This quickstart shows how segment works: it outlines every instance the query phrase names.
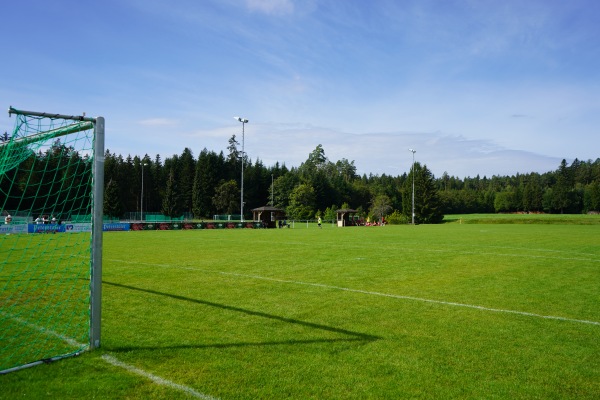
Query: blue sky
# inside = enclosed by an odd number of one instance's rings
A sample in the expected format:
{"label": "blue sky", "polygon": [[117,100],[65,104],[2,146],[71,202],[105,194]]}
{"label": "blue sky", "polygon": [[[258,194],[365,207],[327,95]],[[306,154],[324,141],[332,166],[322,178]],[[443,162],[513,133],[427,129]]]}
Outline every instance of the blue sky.
{"label": "blue sky", "polygon": [[[245,149],[251,159],[260,159],[268,167],[278,161],[290,167],[300,165],[320,143],[331,162],[345,158],[354,162],[359,173],[400,175],[411,168],[413,147],[416,160],[427,165],[437,177],[445,172],[458,178],[554,171],[562,159],[596,160],[600,155],[600,2],[595,0],[462,1],[394,0],[103,0],[5,1],[0,16],[3,55],[0,65],[0,107],[68,114],[106,117],[106,148],[117,154],[171,157],[189,147],[196,157],[203,148],[224,152],[232,135],[241,140],[241,124],[232,118],[239,115],[250,120],[245,127]],[[1,131],[11,131],[15,120],[3,111],[0,116]]]}

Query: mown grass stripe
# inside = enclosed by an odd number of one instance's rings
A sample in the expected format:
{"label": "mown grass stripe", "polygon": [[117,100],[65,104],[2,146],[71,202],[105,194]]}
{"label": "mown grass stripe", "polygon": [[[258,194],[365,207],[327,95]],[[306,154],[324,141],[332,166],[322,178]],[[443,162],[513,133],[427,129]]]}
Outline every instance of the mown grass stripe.
{"label": "mown grass stripe", "polygon": [[362,290],[324,284],[289,280],[260,276],[221,271],[210,271],[193,267],[189,267],[166,264],[142,263],[134,261],[118,260],[114,259],[110,262],[117,262],[131,264],[135,264],[165,268],[173,268],[189,270],[201,272],[256,279],[283,283],[310,286],[343,291],[383,297],[424,302],[443,305],[468,308],[498,313],[504,313],[546,319],[600,326],[600,322],[587,320],[548,315],[537,314],[523,311],[493,308],[476,305],[424,298]]}

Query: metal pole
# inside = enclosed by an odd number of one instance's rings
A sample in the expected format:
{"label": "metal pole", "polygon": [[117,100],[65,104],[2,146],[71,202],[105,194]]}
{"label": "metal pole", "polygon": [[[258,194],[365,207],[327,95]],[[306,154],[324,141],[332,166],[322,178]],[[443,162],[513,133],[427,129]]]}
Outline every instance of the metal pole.
{"label": "metal pole", "polygon": [[242,222],[244,222],[244,211],[243,213],[244,207],[244,165],[245,151],[244,147],[245,137],[245,123],[248,123],[248,119],[239,117],[233,117],[237,120],[242,123],[242,151],[241,158],[242,156],[241,171],[241,188],[240,201],[241,213],[240,217]]}
{"label": "metal pole", "polygon": [[245,123],[243,119],[242,121],[242,153],[241,174],[241,222],[244,222],[244,168],[244,160],[245,156],[244,151],[244,135],[245,137],[244,131]]}
{"label": "metal pole", "polygon": [[141,165],[142,167],[141,187],[140,212],[141,212],[141,222],[143,222],[143,208],[144,188],[144,166],[148,164],[145,163],[143,161]]}
{"label": "metal pole", "polygon": [[[58,114],[39,112],[30,111],[18,110],[10,106],[8,112],[10,117],[13,114],[17,115],[34,116],[51,118],[58,119],[66,119],[71,120],[82,121],[97,122],[97,118],[86,117],[85,115],[79,116]],[[99,118],[103,117],[98,117]]]}
{"label": "metal pole", "polygon": [[[20,144],[24,146],[34,142],[43,140],[47,138],[54,138],[91,129],[93,129],[94,125],[92,122],[86,121],[79,121],[81,122],[76,122],[70,125],[47,131],[38,133],[24,137],[14,138],[10,141],[16,144]],[[0,143],[0,147],[5,145],[9,142]]]}
{"label": "metal pole", "polygon": [[415,222],[415,154],[416,150],[410,149],[408,150],[412,152],[413,157],[412,176],[412,223],[414,226]]}
{"label": "metal pole", "polygon": [[272,179],[271,192],[271,206],[274,207],[273,192],[273,187],[274,189],[273,182],[274,182],[273,179],[273,174],[271,174]]}
{"label": "metal pole", "polygon": [[142,223],[143,221],[143,195],[144,189],[143,191],[144,179],[144,164],[142,161],[141,167],[142,167],[141,186],[140,208],[140,214],[141,218],[140,219]]}
{"label": "metal pole", "polygon": [[95,127],[94,151],[93,200],[92,239],[90,299],[90,349],[100,348],[101,328],[102,266],[103,218],[104,178],[104,163],[105,121],[103,117],[97,117]]}

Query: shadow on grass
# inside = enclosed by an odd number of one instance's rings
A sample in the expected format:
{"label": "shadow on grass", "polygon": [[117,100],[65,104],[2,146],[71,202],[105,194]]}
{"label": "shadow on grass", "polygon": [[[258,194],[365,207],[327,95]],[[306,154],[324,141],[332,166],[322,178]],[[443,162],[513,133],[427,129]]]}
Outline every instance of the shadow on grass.
{"label": "shadow on grass", "polygon": [[[308,344],[334,342],[369,342],[381,339],[381,337],[348,330],[315,323],[298,320],[246,309],[182,296],[178,295],[111,282],[103,281],[104,284],[131,290],[139,291],[156,295],[168,297],[174,299],[203,305],[241,313],[243,314],[299,325],[318,330],[332,332],[348,336],[347,338],[327,339],[297,340],[285,341],[235,343],[225,344],[227,343],[204,345],[181,345],[162,347],[161,348],[177,349],[194,348],[219,348],[253,346],[281,345],[298,344]],[[154,347],[128,347],[111,349],[114,351],[124,351],[150,349]]]}
{"label": "shadow on grass", "polygon": [[220,343],[200,345],[196,344],[165,346],[122,346],[107,348],[105,350],[116,353],[125,353],[140,350],[155,350],[159,349],[164,350],[206,349],[220,349],[244,347],[284,346],[291,345],[305,345],[325,343],[345,343],[356,342],[365,343],[373,341],[378,339],[346,338],[339,338],[337,339],[324,339],[302,340],[271,341],[267,342],[251,342],[229,343]]}

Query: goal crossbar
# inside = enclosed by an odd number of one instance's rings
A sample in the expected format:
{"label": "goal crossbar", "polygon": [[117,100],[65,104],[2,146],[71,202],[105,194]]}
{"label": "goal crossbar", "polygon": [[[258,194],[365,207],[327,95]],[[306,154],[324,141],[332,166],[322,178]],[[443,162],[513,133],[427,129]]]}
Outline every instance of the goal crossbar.
{"label": "goal crossbar", "polygon": [[[35,142],[43,141],[47,139],[57,137],[88,130],[94,128],[94,124],[90,121],[81,121],[83,122],[78,122],[62,127],[38,133],[24,137],[20,137],[13,140],[0,143],[0,147],[12,144],[25,146]],[[20,115],[26,115],[25,113]]]}
{"label": "goal crossbar", "polygon": [[8,110],[9,116],[13,114],[18,115],[32,116],[45,118],[60,119],[72,120],[79,121],[83,121],[96,122],[96,118],[87,117],[84,115],[80,116],[70,115],[57,114],[41,112],[30,111],[18,110],[10,106]]}

